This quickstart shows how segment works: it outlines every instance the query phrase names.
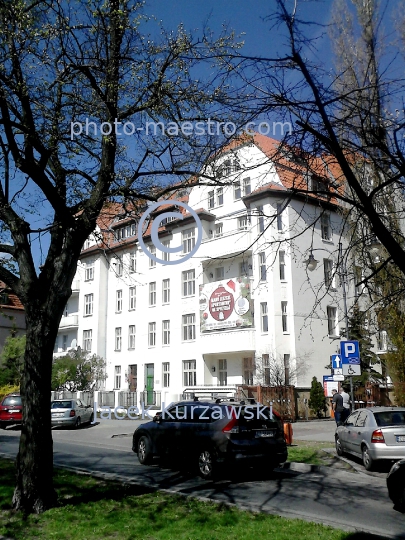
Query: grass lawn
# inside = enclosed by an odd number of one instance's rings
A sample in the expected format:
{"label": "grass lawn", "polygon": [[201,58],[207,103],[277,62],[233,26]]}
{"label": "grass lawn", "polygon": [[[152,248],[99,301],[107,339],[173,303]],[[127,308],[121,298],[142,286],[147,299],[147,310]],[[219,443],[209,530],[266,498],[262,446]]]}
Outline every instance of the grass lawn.
{"label": "grass lawn", "polygon": [[356,471],[349,464],[339,459],[335,453],[331,454],[324,451],[323,448],[333,448],[333,443],[324,442],[304,441],[294,440],[293,445],[288,447],[288,461],[316,465],[331,466],[353,472]]}
{"label": "grass lawn", "polygon": [[149,490],[144,488],[99,480],[85,475],[79,475],[61,470],[55,471],[55,484],[60,500],[60,506],[38,516],[34,515],[24,519],[20,513],[14,513],[10,507],[14,484],[14,467],[11,461],[0,459],[0,534],[18,540],[47,539],[70,540],[99,540],[103,539],[126,540],[248,540],[256,539],[289,540],[295,538],[302,540],[341,540],[353,537],[348,533],[320,525],[298,520],[290,520],[271,515],[247,512],[221,505]]}

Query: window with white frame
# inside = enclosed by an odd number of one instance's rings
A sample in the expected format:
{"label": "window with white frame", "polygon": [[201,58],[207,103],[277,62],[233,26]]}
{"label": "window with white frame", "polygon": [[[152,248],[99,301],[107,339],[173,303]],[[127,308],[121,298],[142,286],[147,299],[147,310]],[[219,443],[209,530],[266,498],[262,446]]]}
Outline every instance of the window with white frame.
{"label": "window with white frame", "polygon": [[329,288],[333,288],[334,286],[333,264],[333,261],[329,259],[323,259],[324,269],[324,279],[325,287]]}
{"label": "window with white frame", "polygon": [[91,245],[91,241],[90,238],[87,238],[85,242],[83,247],[84,249],[88,249]]}
{"label": "window with white frame", "polygon": [[95,267],[94,262],[95,261],[91,261],[87,263],[86,262],[85,275],[85,281],[89,281],[94,280]]}
{"label": "window with white frame", "polygon": [[162,344],[165,345],[170,345],[170,320],[163,320],[162,323]]}
{"label": "window with white frame", "polygon": [[223,235],[223,223],[217,223],[215,226],[215,237],[222,237]]}
{"label": "window with white frame", "polygon": [[387,332],[384,330],[382,330],[378,332],[377,337],[377,350],[380,351],[387,351]]}
{"label": "window with white frame", "polygon": [[170,279],[164,279],[162,282],[162,302],[163,304],[167,304],[170,303]]}
{"label": "window with white frame", "polygon": [[92,294],[86,294],[84,297],[85,302],[84,303],[84,315],[87,316],[93,315],[93,307],[94,295]]}
{"label": "window with white frame", "polygon": [[193,270],[182,271],[182,278],[183,286],[182,290],[184,298],[185,297],[190,296],[194,296],[195,294],[195,270],[193,269]]}
{"label": "window with white frame", "polygon": [[261,252],[258,254],[259,266],[259,277],[260,281],[266,281],[267,279],[267,272],[266,259],[265,252]]}
{"label": "window with white frame", "polygon": [[156,282],[150,282],[149,285],[149,306],[155,306],[156,304]]}
{"label": "window with white frame", "polygon": [[119,365],[117,366],[115,366],[114,373],[114,389],[118,390],[119,389],[121,388],[121,366]]}
{"label": "window with white frame", "polygon": [[288,326],[287,307],[287,301],[283,301],[281,302],[282,330],[284,333],[288,332]]}
{"label": "window with white frame", "polygon": [[192,386],[196,386],[197,381],[196,380],[196,360],[185,360],[187,361],[183,361],[183,384],[185,387]]}
{"label": "window with white frame", "polygon": [[262,354],[262,361],[263,377],[263,381],[264,385],[269,385],[271,384],[270,369],[270,363],[269,354]]}
{"label": "window with white frame", "polygon": [[245,215],[238,218],[238,230],[247,230],[248,226],[248,219],[247,215]]}
{"label": "window with white frame", "polygon": [[182,335],[183,341],[186,341],[195,340],[196,333],[195,328],[195,314],[187,314],[182,316]]}
{"label": "window with white frame", "polygon": [[164,388],[168,388],[170,385],[170,363],[168,362],[163,362],[162,365],[162,385]]}
{"label": "window with white frame", "polygon": [[128,349],[135,349],[135,340],[136,330],[135,325],[129,325],[128,332]]}
{"label": "window with white frame", "polygon": [[156,322],[151,322],[153,323],[149,323],[148,328],[148,343],[149,347],[154,347],[156,344]]}
{"label": "window with white frame", "polygon": [[284,228],[283,219],[283,212],[284,208],[282,203],[277,203],[276,209],[277,217],[277,221],[276,219],[277,225],[277,231],[282,232]]}
{"label": "window with white frame", "polygon": [[259,206],[257,207],[258,221],[258,231],[259,233],[263,233],[265,229],[264,218],[263,210],[263,206]]}
{"label": "window with white frame", "polygon": [[[152,245],[149,245],[148,247],[150,254],[156,257],[156,246]],[[149,258],[149,268],[155,268],[156,266],[156,261],[151,258]]]}
{"label": "window with white frame", "polygon": [[63,335],[62,338],[62,349],[63,351],[67,351],[68,335]]}
{"label": "window with white frame", "polygon": [[279,251],[279,272],[281,282],[286,280],[285,263],[285,252],[283,251]]}
{"label": "window with white frame", "polygon": [[[161,259],[164,261],[170,261],[170,252],[166,251],[162,251],[161,254]],[[165,241],[161,243],[165,248],[169,248],[170,246],[170,241]]]}
{"label": "window with white frame", "polygon": [[122,347],[122,328],[120,327],[116,327],[115,330],[115,351],[121,351]]}
{"label": "window with white frame", "polygon": [[328,335],[333,336],[338,336],[337,317],[337,307],[327,306],[328,331]]}
{"label": "window with white frame", "polygon": [[135,310],[136,308],[136,288],[135,286],[129,288],[129,310]]}
{"label": "window with white frame", "polygon": [[321,216],[320,220],[321,228],[321,238],[324,240],[331,241],[332,239],[332,234],[330,222],[330,215],[327,213],[323,213]]}
{"label": "window with white frame", "polygon": [[216,192],[216,198],[217,206],[222,206],[223,204],[223,188],[221,187],[219,187]]}
{"label": "window with white frame", "polygon": [[190,253],[195,246],[195,228],[192,228],[188,229],[184,230],[186,231],[182,231],[182,238],[183,254],[185,254]]}
{"label": "window with white frame", "polygon": [[83,350],[87,352],[91,352],[92,348],[92,330],[84,330],[83,333]]}
{"label": "window with white frame", "polygon": [[243,358],[243,383],[247,385],[251,385],[253,384],[254,374],[255,369],[254,366],[254,362],[252,357],[247,357],[249,358]]}
{"label": "window with white frame", "polygon": [[117,290],[116,293],[116,312],[118,313],[122,312],[123,295],[122,290]]}
{"label": "window with white frame", "polygon": [[264,332],[268,332],[268,307],[267,302],[261,302],[260,305],[261,325],[261,331]]}
{"label": "window with white frame", "polygon": [[241,186],[240,181],[236,181],[234,184],[234,200],[238,200],[241,199]]}
{"label": "window with white frame", "polygon": [[208,209],[210,209],[214,208],[215,199],[214,194],[214,190],[208,192]]}
{"label": "window with white frame", "polygon": [[249,195],[251,192],[251,179],[248,177],[243,179],[243,192],[244,196]]}
{"label": "window with white frame", "polygon": [[136,252],[131,252],[130,255],[130,273],[135,273],[136,271]]}
{"label": "window with white frame", "polygon": [[285,385],[289,385],[290,383],[290,354],[284,354],[283,360],[284,364],[284,371]]}
{"label": "window with white frame", "polygon": [[218,281],[224,279],[224,267],[218,267],[216,268],[215,269],[215,277],[216,281]]}
{"label": "window with white frame", "polygon": [[239,263],[239,275],[243,276],[244,275],[248,275],[249,267],[248,261],[243,261]]}
{"label": "window with white frame", "polygon": [[114,265],[115,265],[115,271],[117,276],[120,277],[122,276],[123,272],[123,267],[122,260],[120,257],[116,257]]}
{"label": "window with white frame", "polygon": [[227,360],[225,359],[219,359],[218,364],[218,384],[221,386],[226,386],[227,384]]}

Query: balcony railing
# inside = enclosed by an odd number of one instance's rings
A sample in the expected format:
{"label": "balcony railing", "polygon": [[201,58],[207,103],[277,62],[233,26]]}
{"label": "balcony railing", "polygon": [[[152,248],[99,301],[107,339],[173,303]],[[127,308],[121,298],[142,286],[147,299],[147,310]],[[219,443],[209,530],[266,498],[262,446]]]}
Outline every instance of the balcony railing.
{"label": "balcony railing", "polygon": [[65,328],[72,327],[70,328],[78,327],[78,315],[70,315],[62,317],[60,324],[60,328]]}

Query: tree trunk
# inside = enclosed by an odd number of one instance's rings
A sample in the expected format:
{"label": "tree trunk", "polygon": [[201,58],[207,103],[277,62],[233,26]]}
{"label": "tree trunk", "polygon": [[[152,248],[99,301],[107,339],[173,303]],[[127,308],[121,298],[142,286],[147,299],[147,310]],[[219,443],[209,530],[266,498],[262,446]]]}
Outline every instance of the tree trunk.
{"label": "tree trunk", "polygon": [[24,367],[21,382],[21,391],[23,406],[23,417],[19,449],[16,462],[17,472],[16,486],[13,497],[13,508],[27,513],[40,513],[56,505],[57,497],[53,487],[53,444],[51,428],[50,397],[53,350],[60,317],[55,316],[55,307],[58,312],[58,307],[53,306],[53,316],[41,309],[30,310],[26,312],[26,320],[27,328]]}

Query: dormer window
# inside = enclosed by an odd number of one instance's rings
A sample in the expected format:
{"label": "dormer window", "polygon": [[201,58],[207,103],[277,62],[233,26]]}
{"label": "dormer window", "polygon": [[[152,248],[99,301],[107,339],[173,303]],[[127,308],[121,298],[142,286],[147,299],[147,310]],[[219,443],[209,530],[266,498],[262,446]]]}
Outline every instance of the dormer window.
{"label": "dormer window", "polygon": [[311,176],[310,186],[310,190],[320,197],[327,198],[329,195],[329,189],[330,189],[328,181],[315,175]]}

